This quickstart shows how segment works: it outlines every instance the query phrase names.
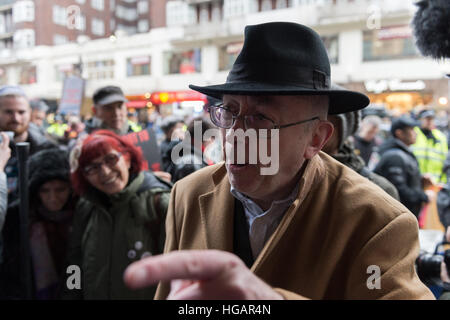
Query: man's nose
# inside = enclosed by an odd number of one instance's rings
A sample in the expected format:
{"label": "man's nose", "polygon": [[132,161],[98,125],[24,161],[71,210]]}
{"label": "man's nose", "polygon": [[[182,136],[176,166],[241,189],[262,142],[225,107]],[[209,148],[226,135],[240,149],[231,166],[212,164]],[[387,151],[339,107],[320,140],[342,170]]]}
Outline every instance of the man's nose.
{"label": "man's nose", "polygon": [[13,120],[16,122],[20,122],[21,118],[21,115],[18,113],[13,113]]}
{"label": "man's nose", "polygon": [[120,108],[118,107],[114,109],[114,112],[117,117],[120,117],[121,116],[123,112],[121,106]]}

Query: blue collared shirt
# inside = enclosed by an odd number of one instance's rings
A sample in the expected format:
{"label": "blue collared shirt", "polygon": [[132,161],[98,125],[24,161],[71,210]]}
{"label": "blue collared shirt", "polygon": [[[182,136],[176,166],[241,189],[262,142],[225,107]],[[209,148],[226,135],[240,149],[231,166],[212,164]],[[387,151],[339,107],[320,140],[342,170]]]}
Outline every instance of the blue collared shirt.
{"label": "blue collared shirt", "polygon": [[297,183],[297,185],[288,197],[282,200],[279,200],[272,202],[271,206],[267,211],[263,211],[255,202],[245,195],[241,193],[232,187],[230,191],[234,197],[242,203],[249,226],[249,238],[254,260],[256,259],[267,241],[273,233],[281,221],[285,213],[297,197],[300,183]]}

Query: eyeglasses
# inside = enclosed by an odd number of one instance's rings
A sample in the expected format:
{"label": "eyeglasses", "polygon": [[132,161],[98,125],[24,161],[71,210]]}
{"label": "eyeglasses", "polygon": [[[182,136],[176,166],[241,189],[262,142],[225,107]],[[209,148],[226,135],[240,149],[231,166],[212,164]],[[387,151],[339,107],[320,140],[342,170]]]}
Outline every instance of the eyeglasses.
{"label": "eyeglasses", "polygon": [[114,167],[118,162],[120,158],[123,155],[120,153],[108,153],[103,159],[100,163],[93,163],[88,165],[83,168],[83,171],[86,176],[96,175],[100,172],[103,165],[104,164],[105,164],[110,168]]}
{"label": "eyeglasses", "polygon": [[[243,116],[244,120],[244,126],[245,130],[252,129],[259,130],[263,129],[267,130],[276,129],[280,129],[309,122],[316,120],[320,120],[318,116],[308,119],[293,123],[286,124],[282,125],[277,124],[272,120],[268,118],[261,114],[254,115]],[[220,104],[220,105],[211,106],[209,109],[212,122],[217,126],[221,128],[228,129],[234,126],[236,119],[240,117],[232,112],[232,111]]]}

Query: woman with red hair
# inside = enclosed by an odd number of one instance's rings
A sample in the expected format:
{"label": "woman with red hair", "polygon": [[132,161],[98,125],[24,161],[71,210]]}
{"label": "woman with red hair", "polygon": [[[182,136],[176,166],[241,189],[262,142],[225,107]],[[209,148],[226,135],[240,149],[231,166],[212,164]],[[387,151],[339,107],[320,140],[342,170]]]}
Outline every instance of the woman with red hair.
{"label": "woman with red hair", "polygon": [[99,130],[80,140],[71,153],[71,177],[74,190],[81,197],[75,212],[73,231],[69,249],[68,264],[81,267],[81,283],[77,284],[76,279],[68,275],[68,287],[73,280],[73,287],[66,290],[63,298],[94,299],[152,299],[156,288],[133,291],[127,288],[123,281],[123,273],[128,265],[144,257],[162,253],[165,239],[165,218],[169,201],[171,186],[150,172],[142,171],[143,159],[140,150],[121,137],[108,130]]}

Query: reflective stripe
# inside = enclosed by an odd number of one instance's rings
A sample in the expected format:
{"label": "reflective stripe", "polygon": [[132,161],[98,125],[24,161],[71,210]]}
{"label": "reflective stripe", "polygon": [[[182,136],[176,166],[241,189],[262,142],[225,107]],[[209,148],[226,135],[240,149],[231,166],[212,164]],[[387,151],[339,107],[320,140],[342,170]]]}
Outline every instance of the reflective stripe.
{"label": "reflective stripe", "polygon": [[419,155],[415,154],[415,156],[417,160],[422,159],[432,160],[438,162],[440,162],[444,159],[429,156]]}

